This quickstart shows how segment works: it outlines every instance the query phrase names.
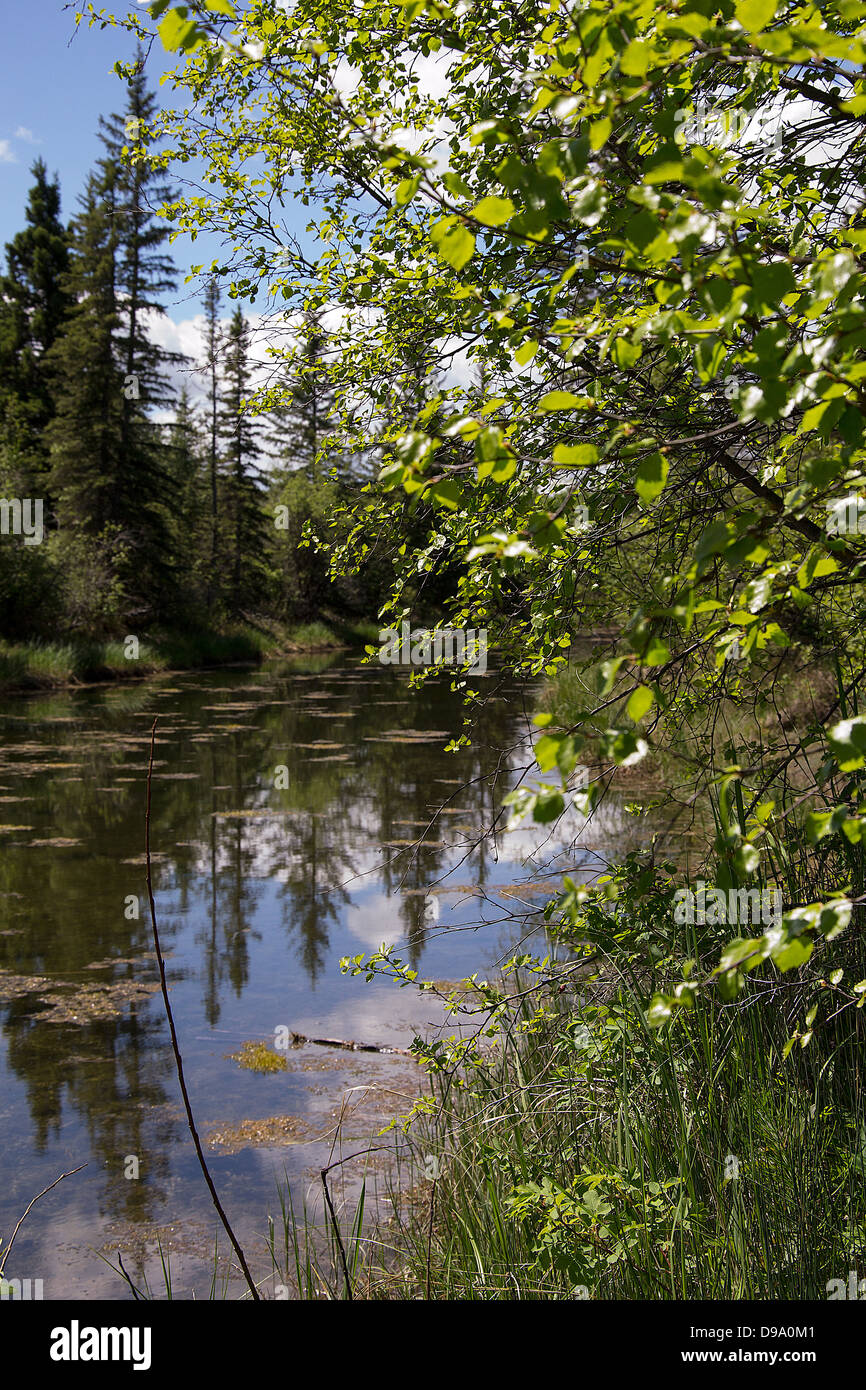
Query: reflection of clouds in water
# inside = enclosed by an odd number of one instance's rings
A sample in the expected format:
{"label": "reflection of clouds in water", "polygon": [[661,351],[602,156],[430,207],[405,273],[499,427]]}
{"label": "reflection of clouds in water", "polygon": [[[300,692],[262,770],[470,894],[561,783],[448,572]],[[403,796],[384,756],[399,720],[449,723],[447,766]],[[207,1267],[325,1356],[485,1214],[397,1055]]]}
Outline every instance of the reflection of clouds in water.
{"label": "reflection of clouds in water", "polygon": [[[444,1021],[444,1007],[435,996],[411,988],[401,989],[397,985],[380,982],[368,984],[362,982],[362,987],[356,990],[346,989],[345,997],[328,1009],[292,1018],[294,1030],[313,1036],[326,1036],[382,1046],[408,1046],[417,1030],[429,1027],[438,1028]],[[346,1052],[346,1066],[351,1065],[351,1059],[377,1055]],[[322,1056],[341,1056],[322,1048]]]}
{"label": "reflection of clouds in water", "polygon": [[378,950],[382,944],[391,945],[398,944],[404,936],[404,929],[399,917],[400,898],[396,894],[389,899],[385,893],[375,892],[364,901],[354,901],[345,909],[344,924],[356,939],[371,950]]}

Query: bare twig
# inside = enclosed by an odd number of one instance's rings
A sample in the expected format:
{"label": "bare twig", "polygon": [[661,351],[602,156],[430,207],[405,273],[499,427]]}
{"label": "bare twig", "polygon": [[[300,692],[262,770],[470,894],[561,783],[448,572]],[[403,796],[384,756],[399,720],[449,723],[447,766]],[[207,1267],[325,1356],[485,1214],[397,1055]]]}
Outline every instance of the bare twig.
{"label": "bare twig", "polygon": [[147,779],[145,828],[146,850],[146,879],[154,943],[159,969],[162,994],[169,1027],[174,1059],[190,1132],[198,1160],[218,1215],[234,1249],[253,1299],[260,1302],[260,1295],[250,1272],[243,1252],[221,1204],[204,1156],[187,1090],[172,1010],[169,999],[164,960],[161,949],[152,886],[150,840],[150,821],[152,774],[157,717],[152,724],[150,751]]}
{"label": "bare twig", "polygon": [[85,1163],[73,1169],[60,1174],[55,1180],[35,1196],[31,1200],[16,1224],[11,1237],[0,1259],[0,1277],[2,1277],[5,1264],[19,1230],[24,1221],[37,1201],[51,1190],[65,1178],[78,1172],[88,1165]]}

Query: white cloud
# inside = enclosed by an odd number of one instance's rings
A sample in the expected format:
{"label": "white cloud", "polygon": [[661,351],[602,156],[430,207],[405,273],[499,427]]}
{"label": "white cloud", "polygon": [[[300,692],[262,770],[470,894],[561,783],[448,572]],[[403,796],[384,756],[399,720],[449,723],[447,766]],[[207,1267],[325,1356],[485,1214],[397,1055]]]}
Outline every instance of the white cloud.
{"label": "white cloud", "polygon": [[17,162],[16,157],[11,147],[10,141],[5,139],[0,139],[0,163],[12,163]]}
{"label": "white cloud", "polygon": [[29,128],[19,125],[14,132],[14,139],[30,144],[38,144],[42,142]]}

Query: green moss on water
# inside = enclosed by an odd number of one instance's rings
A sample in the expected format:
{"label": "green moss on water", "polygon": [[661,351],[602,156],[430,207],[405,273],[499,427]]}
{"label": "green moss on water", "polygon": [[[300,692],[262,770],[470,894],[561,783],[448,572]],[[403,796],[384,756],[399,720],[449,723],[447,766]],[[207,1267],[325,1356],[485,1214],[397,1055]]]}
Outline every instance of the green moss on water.
{"label": "green moss on water", "polygon": [[248,1040],[243,1043],[240,1051],[229,1055],[234,1060],[245,1069],[261,1073],[268,1073],[287,1070],[286,1058],[275,1052],[263,1042]]}

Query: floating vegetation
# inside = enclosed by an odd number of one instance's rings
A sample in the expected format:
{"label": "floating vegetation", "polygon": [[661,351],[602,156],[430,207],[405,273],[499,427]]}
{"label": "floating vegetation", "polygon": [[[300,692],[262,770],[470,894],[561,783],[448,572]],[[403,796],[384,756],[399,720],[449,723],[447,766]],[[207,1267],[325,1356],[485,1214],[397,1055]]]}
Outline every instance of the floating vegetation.
{"label": "floating vegetation", "polygon": [[35,995],[40,1020],[55,1023],[82,1025],[118,1018],[127,1005],[143,1001],[160,988],[158,983],[128,980],[121,980],[110,983],[76,983],[39,976],[22,976],[0,971],[0,999],[9,1000]]}
{"label": "floating vegetation", "polygon": [[258,702],[225,702],[218,705],[213,705],[201,706],[201,710],[210,712],[237,713],[253,711],[261,707]]}
{"label": "floating vegetation", "polygon": [[383,737],[398,737],[402,738],[407,737],[419,740],[426,739],[431,739],[448,738],[453,737],[452,731],[446,730],[418,730],[410,728],[408,729],[394,729],[384,731]]}
{"label": "floating vegetation", "polygon": [[236,1126],[229,1125],[215,1129],[208,1135],[208,1144],[233,1152],[252,1146],[281,1145],[312,1142],[323,1137],[308,1121],[293,1115],[279,1115],[256,1120],[245,1120]]}
{"label": "floating vegetation", "polygon": [[59,836],[55,837],[42,839],[34,839],[29,842],[29,847],[52,848],[61,848],[78,846],[84,842],[77,838]]}
{"label": "floating vegetation", "polygon": [[436,731],[422,732],[411,730],[404,731],[392,731],[379,735],[364,736],[364,741],[382,743],[404,744],[408,745],[421,744],[428,742],[437,742],[444,738],[452,738],[451,734],[446,731]]}
{"label": "floating vegetation", "polygon": [[489,892],[493,895],[505,897],[536,896],[553,897],[560,893],[562,887],[561,882],[552,881],[532,881],[523,884],[519,883],[499,885],[490,885]]}
{"label": "floating vegetation", "polygon": [[262,1041],[248,1040],[243,1043],[239,1052],[226,1055],[231,1059],[235,1061],[244,1069],[264,1074],[287,1070],[286,1057],[276,1052]]}

